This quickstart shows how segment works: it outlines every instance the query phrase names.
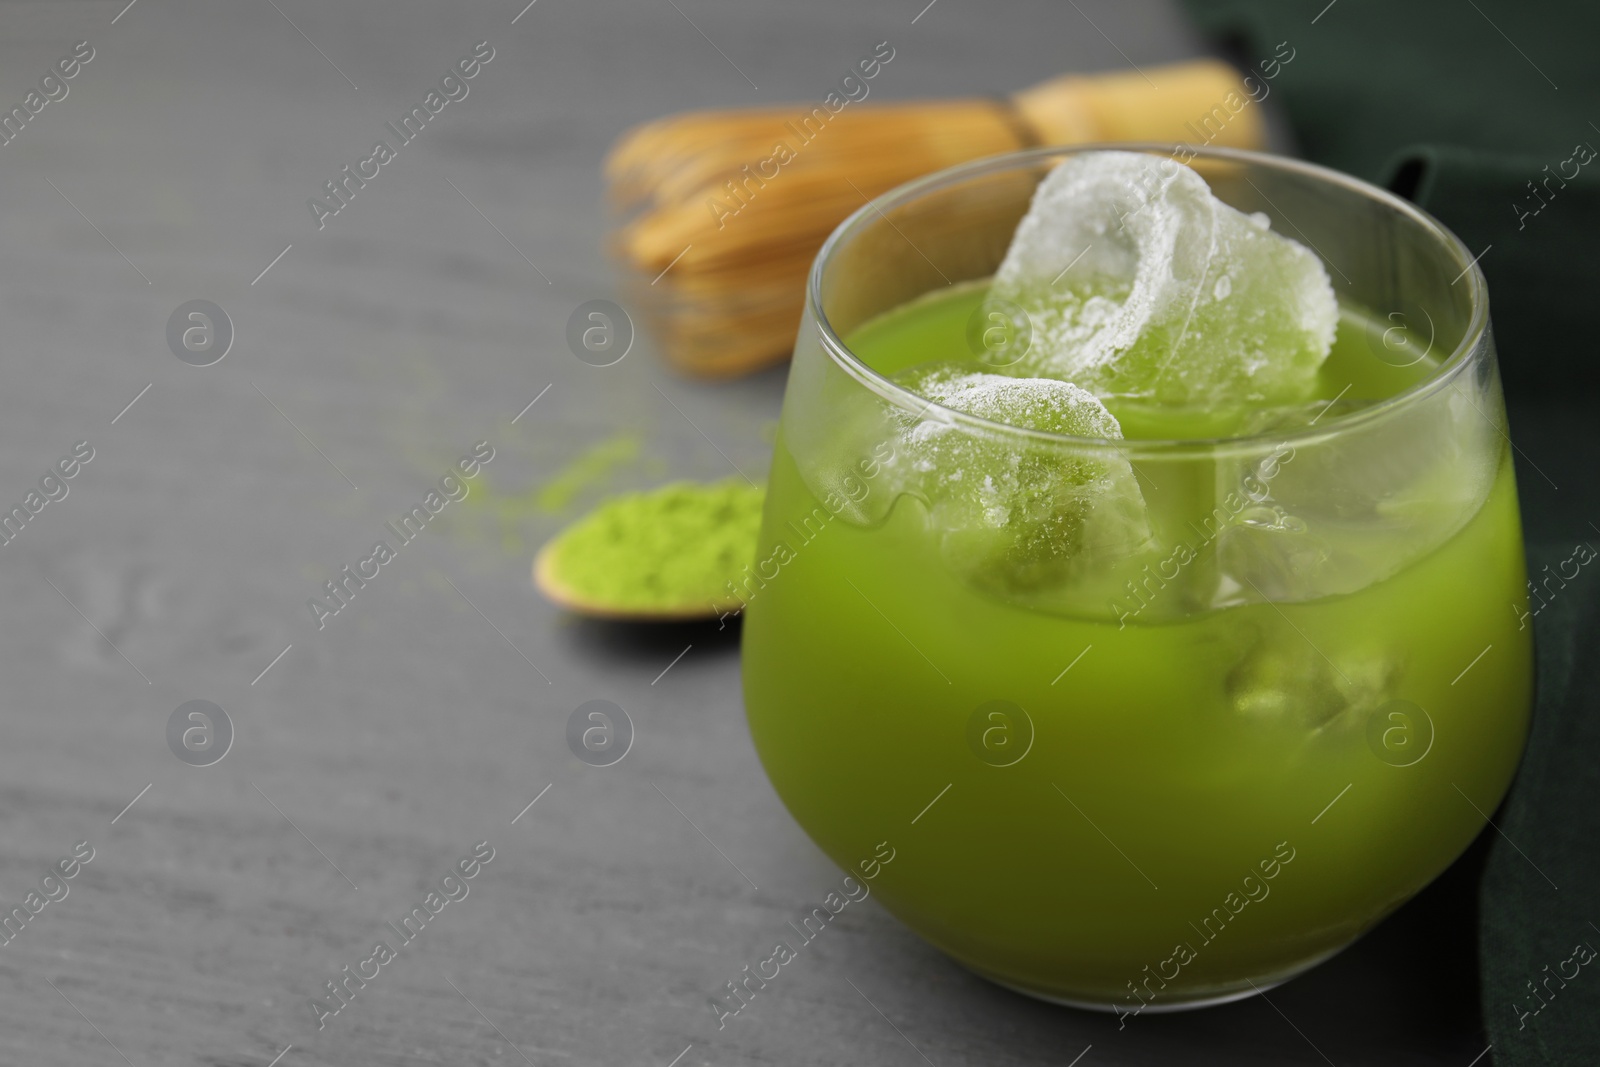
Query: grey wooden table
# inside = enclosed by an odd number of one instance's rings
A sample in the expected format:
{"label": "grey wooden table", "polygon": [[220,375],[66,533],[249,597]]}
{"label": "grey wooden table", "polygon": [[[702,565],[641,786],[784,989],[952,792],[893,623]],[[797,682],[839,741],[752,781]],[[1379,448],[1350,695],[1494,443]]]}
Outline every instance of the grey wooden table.
{"label": "grey wooden table", "polygon": [[[873,89],[881,99],[1002,93],[1059,71],[1172,61],[1202,48],[1165,3],[938,2],[745,4],[727,0],[435,4],[61,0],[0,6],[0,104],[28,108],[0,155],[1,499],[9,509],[76,447],[93,452],[0,550],[4,712],[0,757],[0,901],[25,909],[0,948],[0,1064],[637,1064],[1432,1063],[1464,1066],[1477,1051],[1470,918],[1437,886],[1349,953],[1262,1001],[1133,1023],[1036,1004],[970,977],[871,904],[849,911],[772,992],[720,1032],[707,1001],[838,877],[789,818],[763,778],[741,715],[736,630],[631,631],[579,623],[539,600],[526,580],[531,549],[564,515],[483,505],[535,492],[596,446],[614,445],[608,488],[763,468],[783,386],[781,370],[718,386],[681,382],[660,369],[647,340],[609,369],[579,363],[564,344],[566,318],[581,301],[614,296],[597,168],[608,142],[627,125],[677,108],[814,99],[880,39],[898,52]],[[319,628],[306,600],[360,559],[480,440],[491,444],[487,491],[444,510]],[[483,40],[494,53],[468,87],[322,226],[306,205]],[[610,768],[580,763],[564,742],[568,714],[589,698],[623,705],[637,728],[632,752]],[[203,298],[225,309],[234,335],[224,360],[197,368],[169,351],[167,321],[182,304]],[[362,962],[440,884],[455,897],[323,1023],[311,1002]],[[194,767],[168,748],[169,719],[191,699],[220,705],[235,735],[222,761]],[[33,114],[27,95],[82,40],[92,52]],[[94,852],[45,902],[28,895],[81,840]],[[483,841],[494,853],[469,882],[440,882]]]}

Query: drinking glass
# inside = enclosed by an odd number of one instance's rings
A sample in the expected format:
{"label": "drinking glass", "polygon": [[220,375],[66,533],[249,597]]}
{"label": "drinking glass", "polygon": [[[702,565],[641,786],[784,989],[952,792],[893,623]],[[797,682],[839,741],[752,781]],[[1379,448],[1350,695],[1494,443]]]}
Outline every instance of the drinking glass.
{"label": "drinking glass", "polygon": [[[1264,412],[1266,429],[1244,435],[1103,441],[1022,429],[947,410],[907,391],[845,342],[865,323],[911,302],[971,290],[972,317],[951,320],[979,366],[1029,342],[1026,316],[982,294],[1043,176],[1087,148],[1036,150],[963,165],[902,187],[864,206],[838,228],[816,258],[789,378],[756,563],[741,579],[745,703],[754,744],[779,797],[818,846],[912,930],[976,973],[1036,997],[1127,1014],[1217,1004],[1272,987],[1339,951],[1426,885],[1467,847],[1506,792],[1524,746],[1532,693],[1531,634],[1516,495],[1483,276],[1460,241],[1426,213],[1379,188],[1307,163],[1238,151],[1139,146],[1154,169],[1190,165],[1222,201],[1312,248],[1325,264],[1344,313],[1340,345],[1359,345],[1355,382],[1407,381],[1387,397],[1324,397],[1312,411]],[[1088,485],[1064,498],[1051,486]]]}

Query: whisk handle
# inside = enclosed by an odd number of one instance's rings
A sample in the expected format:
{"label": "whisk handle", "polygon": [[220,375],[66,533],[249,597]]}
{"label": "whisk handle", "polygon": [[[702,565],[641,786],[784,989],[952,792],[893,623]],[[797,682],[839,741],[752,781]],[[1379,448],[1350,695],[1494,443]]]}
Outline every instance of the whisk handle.
{"label": "whisk handle", "polygon": [[1064,75],[1020,92],[1012,98],[1020,115],[1045,145],[1111,141],[1179,142],[1255,149],[1262,143],[1263,120],[1255,98],[1238,72],[1220,61],[1205,60],[1156,68],[1087,76]]}

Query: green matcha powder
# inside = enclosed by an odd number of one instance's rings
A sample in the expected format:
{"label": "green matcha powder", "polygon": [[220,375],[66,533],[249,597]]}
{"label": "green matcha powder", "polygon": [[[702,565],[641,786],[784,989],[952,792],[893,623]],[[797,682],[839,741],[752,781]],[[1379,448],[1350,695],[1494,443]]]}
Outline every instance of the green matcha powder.
{"label": "green matcha powder", "polygon": [[653,490],[616,496],[562,532],[548,549],[551,575],[573,597],[589,604],[631,611],[666,611],[729,601],[727,583],[752,561],[759,534],[764,490],[737,479],[711,484],[676,482]]}

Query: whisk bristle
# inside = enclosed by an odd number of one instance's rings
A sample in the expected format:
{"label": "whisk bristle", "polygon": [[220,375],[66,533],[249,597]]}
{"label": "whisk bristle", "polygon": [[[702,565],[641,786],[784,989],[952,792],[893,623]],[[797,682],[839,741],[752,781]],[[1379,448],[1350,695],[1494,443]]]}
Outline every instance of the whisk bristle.
{"label": "whisk bristle", "polygon": [[[1055,79],[1008,100],[981,99],[848,107],[836,113],[806,106],[687,113],[643,124],[619,138],[604,167],[612,202],[626,220],[615,234],[615,250],[633,278],[634,299],[669,361],[686,372],[706,376],[735,376],[781,360],[793,345],[809,262],[837,223],[873,198],[907,181],[958,163],[1029,146],[1104,140],[1193,141],[1183,123],[1208,112],[1211,100],[1242,93],[1238,75],[1222,64],[1206,62],[1148,72],[1157,90],[1141,74]],[[1260,140],[1260,118],[1246,109],[1231,115],[1211,142],[1251,148]]]}

